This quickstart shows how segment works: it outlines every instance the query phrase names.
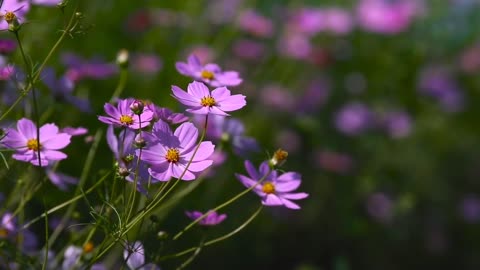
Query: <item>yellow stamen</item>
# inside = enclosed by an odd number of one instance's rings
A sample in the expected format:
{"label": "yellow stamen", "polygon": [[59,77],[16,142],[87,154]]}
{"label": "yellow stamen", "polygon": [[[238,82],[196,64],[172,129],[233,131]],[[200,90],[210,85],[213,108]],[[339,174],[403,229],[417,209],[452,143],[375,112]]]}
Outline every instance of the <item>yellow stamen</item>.
{"label": "yellow stamen", "polygon": [[93,243],[89,241],[89,242],[86,243],[83,247],[83,249],[84,253],[88,253],[92,252],[94,248],[94,244]]}
{"label": "yellow stamen", "polygon": [[129,125],[133,124],[133,118],[131,116],[127,115],[122,115],[120,118],[120,122],[124,125]]}
{"label": "yellow stamen", "polygon": [[7,23],[11,23],[12,22],[16,19],[16,15],[12,12],[11,11],[7,11],[4,16],[5,21],[7,21]]}
{"label": "yellow stamen", "polygon": [[27,148],[30,150],[38,151],[41,147],[41,146],[37,139],[29,139],[27,142]]}
{"label": "yellow stamen", "polygon": [[201,105],[205,107],[211,107],[215,105],[216,103],[215,99],[214,98],[210,96],[206,96],[206,97],[201,98]]}
{"label": "yellow stamen", "polygon": [[214,79],[214,73],[210,71],[206,70],[202,70],[201,75],[201,77],[205,79],[210,80]]}
{"label": "yellow stamen", "polygon": [[275,193],[275,186],[270,182],[266,182],[262,187],[262,191],[267,194],[270,194]]}
{"label": "yellow stamen", "polygon": [[169,148],[165,156],[166,160],[171,163],[175,163],[178,162],[180,157],[179,150],[175,148]]}

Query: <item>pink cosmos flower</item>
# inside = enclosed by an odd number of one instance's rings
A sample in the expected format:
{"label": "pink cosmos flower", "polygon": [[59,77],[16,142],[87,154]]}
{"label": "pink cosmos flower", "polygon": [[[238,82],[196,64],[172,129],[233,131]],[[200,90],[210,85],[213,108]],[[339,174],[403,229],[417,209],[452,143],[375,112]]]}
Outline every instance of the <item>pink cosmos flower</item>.
{"label": "pink cosmos flower", "polygon": [[[39,130],[39,138],[37,138],[37,127],[31,120],[24,118],[17,121],[17,129],[9,129],[5,137],[2,142],[5,146],[16,150],[16,153],[12,155],[13,158],[22,161],[31,163],[37,166],[48,166],[50,161],[57,161],[67,158],[67,155],[57,150],[59,150],[67,146],[70,142],[71,135],[64,133],[60,133],[58,127],[52,123],[43,125]],[[40,154],[40,161],[38,158],[38,151]]]}
{"label": "pink cosmos flower", "polygon": [[187,63],[181,62],[176,62],[176,67],[177,71],[183,75],[191,77],[197,80],[202,81],[207,84],[213,87],[228,86],[236,86],[240,84],[242,80],[239,76],[238,72],[234,71],[223,71],[217,64],[209,63],[204,66],[203,67],[196,55],[192,54],[188,58]]}
{"label": "pink cosmos flower", "polygon": [[102,122],[116,126],[120,126],[127,127],[131,129],[138,129],[143,128],[149,125],[153,117],[154,113],[147,107],[145,107],[142,113],[138,115],[134,113],[130,107],[137,100],[129,99],[118,100],[117,108],[111,104],[107,103],[104,105],[104,109],[108,116],[98,116],[98,119]]}
{"label": "pink cosmos flower", "polygon": [[[195,180],[196,174],[203,171],[211,165],[213,161],[208,159],[214,151],[214,145],[209,141],[201,142],[199,147],[196,153],[194,153],[197,145],[198,129],[191,123],[182,123],[173,134],[166,122],[160,121],[155,123],[152,132],[152,136],[146,137],[147,145],[140,154],[138,149],[136,153],[141,159],[150,165],[149,172],[151,176],[160,181],[168,181],[172,177],[178,178],[184,180]],[[192,160],[188,168],[186,167],[190,160]]]}
{"label": "pink cosmos flower", "polygon": [[[270,169],[267,160],[260,165],[258,172],[251,162],[247,160],[244,164],[249,175],[249,177],[240,174],[236,174],[237,179],[245,186],[249,188],[256,185],[253,189],[254,192],[262,198],[262,204],[268,206],[284,206],[291,209],[300,209],[300,206],[290,200],[298,200],[308,197],[308,193],[293,193],[291,192],[298,188],[301,183],[301,174],[294,172],[287,172],[280,175],[277,171],[274,170],[269,173]],[[257,184],[263,177],[264,179],[261,183]]]}
{"label": "pink cosmos flower", "polygon": [[201,82],[193,81],[195,82],[189,84],[186,92],[177,86],[172,86],[173,96],[181,103],[189,107],[191,107],[185,111],[195,114],[200,114],[204,115],[211,114],[230,116],[226,112],[238,110],[246,105],[245,96],[240,94],[232,95],[230,91],[225,87],[221,87],[214,89],[210,94],[210,90]]}
{"label": "pink cosmos flower", "polygon": [[25,20],[25,17],[29,10],[30,6],[30,4],[28,0],[3,0],[0,9],[0,14],[2,17],[0,20],[0,30],[7,30],[8,28],[8,24],[4,17],[6,15],[10,13],[13,13],[18,21],[22,24]]}
{"label": "pink cosmos flower", "polygon": [[[217,212],[213,211],[209,211],[207,216],[206,216],[201,220],[197,223],[200,225],[207,226],[213,226],[219,224],[224,221],[227,217],[227,215],[225,214],[218,214]],[[195,220],[203,216],[203,213],[202,213],[198,211],[186,211],[185,213],[190,219]]]}

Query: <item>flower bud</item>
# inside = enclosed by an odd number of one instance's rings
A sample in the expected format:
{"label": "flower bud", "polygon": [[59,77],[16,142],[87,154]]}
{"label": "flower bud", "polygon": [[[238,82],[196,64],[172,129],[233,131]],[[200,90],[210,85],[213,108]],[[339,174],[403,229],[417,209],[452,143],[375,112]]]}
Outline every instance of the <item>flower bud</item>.
{"label": "flower bud", "polygon": [[136,137],[138,138],[135,138],[134,146],[137,148],[144,148],[147,144],[147,143],[143,137],[139,136]]}
{"label": "flower bud", "polygon": [[117,54],[116,62],[117,64],[120,68],[127,68],[129,64],[129,54],[128,50],[124,49],[121,49]]}
{"label": "flower bud", "polygon": [[131,111],[135,114],[139,115],[143,113],[144,108],[144,104],[143,102],[139,100],[135,100],[130,106]]}
{"label": "flower bud", "polygon": [[122,177],[127,177],[130,173],[128,169],[124,167],[119,167],[117,171],[118,175]]}
{"label": "flower bud", "polygon": [[271,167],[280,166],[284,164],[288,156],[288,152],[284,150],[280,149],[278,149],[274,154],[272,158],[269,160],[269,164]]}

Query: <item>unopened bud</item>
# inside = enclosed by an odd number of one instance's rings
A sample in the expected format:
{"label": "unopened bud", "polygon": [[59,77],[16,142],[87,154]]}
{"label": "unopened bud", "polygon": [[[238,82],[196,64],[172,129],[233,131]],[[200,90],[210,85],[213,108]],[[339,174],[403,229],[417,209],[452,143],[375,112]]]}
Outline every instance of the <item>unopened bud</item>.
{"label": "unopened bud", "polygon": [[280,149],[278,149],[274,154],[272,158],[268,161],[271,167],[280,166],[284,164],[288,156],[288,152],[284,150]]}
{"label": "unopened bud", "polygon": [[139,100],[135,100],[130,106],[131,111],[135,114],[139,115],[143,113],[144,108],[144,104],[143,102]]}
{"label": "unopened bud", "polygon": [[135,139],[134,144],[134,146],[139,149],[142,148],[144,148],[146,146],[146,142],[144,138],[140,136],[139,136]]}
{"label": "unopened bud", "polygon": [[130,173],[128,169],[124,167],[119,167],[117,171],[118,175],[122,177],[127,177]]}
{"label": "unopened bud", "polygon": [[124,49],[121,49],[117,54],[116,62],[117,64],[120,68],[127,68],[129,64],[129,54],[128,50]]}
{"label": "unopened bud", "polygon": [[163,240],[167,239],[169,235],[168,234],[167,232],[163,231],[159,231],[157,234],[157,238],[161,240]]}
{"label": "unopened bud", "polygon": [[79,12],[76,12],[75,15],[76,19],[79,20],[83,19],[84,18],[83,13]]}

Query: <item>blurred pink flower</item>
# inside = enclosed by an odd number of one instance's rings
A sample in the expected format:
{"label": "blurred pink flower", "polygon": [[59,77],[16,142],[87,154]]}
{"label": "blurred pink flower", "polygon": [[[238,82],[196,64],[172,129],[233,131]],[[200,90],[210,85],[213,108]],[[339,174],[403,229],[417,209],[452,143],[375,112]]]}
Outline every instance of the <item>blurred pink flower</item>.
{"label": "blurred pink flower", "polygon": [[357,19],[360,26],[364,29],[368,31],[385,34],[396,34],[406,30],[410,25],[415,17],[423,12],[423,8],[422,1],[418,0],[391,1],[383,0],[360,0],[360,1],[357,7]]}
{"label": "blurred pink flower", "polygon": [[239,28],[255,36],[260,37],[268,37],[272,36],[273,32],[273,25],[272,21],[268,18],[259,14],[259,13],[253,10],[246,10],[241,13],[238,19],[237,24]]}

